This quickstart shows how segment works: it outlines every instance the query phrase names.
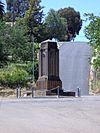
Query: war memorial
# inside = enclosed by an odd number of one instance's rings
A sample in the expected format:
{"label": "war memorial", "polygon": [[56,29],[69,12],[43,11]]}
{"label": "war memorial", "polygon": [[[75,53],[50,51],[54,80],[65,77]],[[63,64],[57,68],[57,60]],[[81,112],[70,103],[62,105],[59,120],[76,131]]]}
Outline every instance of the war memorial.
{"label": "war memorial", "polygon": [[[90,68],[91,64],[90,64],[92,56],[92,50],[90,46],[85,42],[57,42],[50,40],[46,40],[41,43],[39,51],[39,74],[38,79],[36,82],[36,87],[32,88],[32,92],[26,92],[28,95],[28,93],[31,94],[32,93],[32,97],[47,96],[57,95],[62,96],[84,96],[89,95],[89,86],[90,72]],[[21,96],[16,96],[19,97]]]}
{"label": "war memorial", "polygon": [[[89,82],[90,66],[90,62],[92,55],[92,51],[90,46],[85,42],[59,42],[57,43],[50,40],[45,40],[47,41],[42,42],[40,47],[39,56],[39,77],[36,83],[36,92],[45,90],[44,91],[44,95],[52,95],[52,92],[56,92],[57,94],[57,87],[61,88],[60,89],[60,95],[71,95],[73,96],[78,95],[79,92],[82,95],[89,95]],[[60,46],[59,48],[58,50],[58,46]]]}
{"label": "war memorial", "polygon": [[62,88],[62,83],[59,77],[59,51],[57,47],[57,43],[55,42],[53,42],[49,40],[42,42],[41,45],[39,53],[39,77],[36,84],[36,89],[39,90],[46,90],[46,94],[52,93],[49,91],[52,90],[54,88],[56,89],[59,85],[59,88]]}

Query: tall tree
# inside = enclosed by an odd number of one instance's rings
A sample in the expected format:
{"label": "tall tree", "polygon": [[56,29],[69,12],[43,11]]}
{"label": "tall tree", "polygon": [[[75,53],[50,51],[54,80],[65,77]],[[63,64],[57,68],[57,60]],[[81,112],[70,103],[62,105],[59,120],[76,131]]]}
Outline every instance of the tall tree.
{"label": "tall tree", "polygon": [[59,9],[58,11],[59,15],[67,20],[67,27],[68,25],[67,32],[67,41],[69,41],[73,40],[76,36],[77,35],[78,35],[80,30],[82,26],[82,20],[80,16],[80,13],[74,10],[74,8],[68,7],[69,8]]}
{"label": "tall tree", "polygon": [[66,30],[67,32],[67,23],[65,19],[59,16],[58,12],[52,9],[49,11],[47,18],[46,16],[46,18],[45,22],[46,30],[48,37],[48,39],[50,39],[54,38],[60,41],[65,40],[65,35],[67,34]]}
{"label": "tall tree", "polygon": [[100,16],[96,16],[93,14],[85,14],[85,15],[87,19],[88,21],[89,19],[89,24],[90,25],[86,26],[85,31],[85,35],[87,38],[88,40],[89,38],[89,42],[93,48],[94,52],[94,55],[93,55],[95,58],[93,62],[95,68],[98,69],[99,68],[100,70]]}
{"label": "tall tree", "polygon": [[42,8],[40,4],[41,0],[29,0],[29,8],[26,13],[24,18],[25,22],[26,25],[28,30],[28,34],[33,35],[34,35],[35,41],[37,38],[37,42],[40,35],[42,23],[43,16],[43,12]]}
{"label": "tall tree", "polygon": [[38,42],[42,41],[43,36],[42,38],[41,34],[43,34],[43,29],[44,29],[42,24],[43,12],[41,5],[40,6],[41,0],[6,0],[7,2],[7,11],[5,19],[6,17],[6,21],[14,22],[15,21],[19,18],[23,18],[25,22],[26,23],[22,23],[27,27],[28,33],[29,34],[34,33],[34,37],[36,38],[35,40],[37,39]]}
{"label": "tall tree", "polygon": [[4,17],[3,16],[4,10],[4,5],[0,0],[0,18]]}
{"label": "tall tree", "polygon": [[8,56],[12,56],[12,61],[15,62],[21,62],[19,63],[26,61],[31,61],[32,57],[32,53],[31,51],[32,47],[31,43],[28,38],[29,37],[25,35],[26,33],[26,31],[22,28],[24,27],[19,27],[16,23],[14,27],[14,28],[7,24],[3,24],[1,25],[2,27],[0,30],[0,45],[1,45],[3,49],[2,51]]}
{"label": "tall tree", "polygon": [[7,42],[5,40],[5,35],[7,34],[5,34],[7,30],[7,26],[6,26],[4,21],[0,21],[0,67],[3,67],[6,63],[7,65],[7,57],[8,55],[6,51],[7,50],[5,46],[5,45]]}
{"label": "tall tree", "polygon": [[13,21],[11,20],[15,21],[17,18],[21,17],[24,17],[26,10],[28,10],[29,6],[29,1],[27,0],[6,0],[7,6],[6,20],[9,21]]}

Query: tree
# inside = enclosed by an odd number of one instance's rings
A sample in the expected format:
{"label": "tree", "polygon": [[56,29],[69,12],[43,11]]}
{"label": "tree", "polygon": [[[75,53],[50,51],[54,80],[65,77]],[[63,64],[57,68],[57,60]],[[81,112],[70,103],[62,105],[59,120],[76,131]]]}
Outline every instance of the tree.
{"label": "tree", "polygon": [[96,16],[93,14],[85,14],[85,15],[87,19],[88,21],[89,19],[89,25],[85,27],[85,35],[87,38],[88,40],[89,38],[89,42],[93,48],[94,52],[94,55],[93,55],[95,58],[93,62],[94,66],[96,69],[100,68],[100,16]]}
{"label": "tree", "polygon": [[25,22],[24,24],[27,28],[28,32],[27,34],[30,34],[31,37],[31,33],[33,34],[34,32],[34,35],[35,41],[40,42],[44,40],[42,39],[44,39],[42,35],[44,35],[44,26],[42,22],[43,22],[42,19],[44,15],[43,12],[41,5],[40,6],[41,0],[6,0],[7,2],[7,12],[5,16],[5,20],[8,22],[14,22],[19,19],[22,18],[23,18]]}
{"label": "tree", "polygon": [[4,5],[0,0],[0,18],[4,17],[3,16],[4,10]]}
{"label": "tree", "polygon": [[[25,64],[25,66],[22,65],[22,68],[25,68],[26,65],[26,69],[25,69],[30,75],[31,77],[32,73],[32,43],[29,38],[27,34],[26,35],[27,31],[26,26],[22,23],[24,23],[23,18],[21,21],[21,19],[15,23],[14,27],[13,28],[10,24],[6,24],[4,21],[0,22],[0,66],[1,68],[5,66],[7,67],[9,65],[13,63],[16,64],[16,63],[19,64]],[[38,72],[38,65],[37,52],[39,48],[39,46],[36,42],[34,45],[34,52],[35,50],[34,57],[34,63],[35,61],[34,65],[35,71],[34,74],[35,72],[35,78],[37,78]]]}
{"label": "tree", "polygon": [[[1,48],[0,50],[3,52],[0,52],[0,56],[1,54],[7,55],[8,58],[8,56],[12,56],[12,58],[13,62],[24,61],[31,60],[31,47],[32,49],[31,43],[28,38],[29,37],[25,35],[26,33],[25,29],[22,28],[24,27],[19,27],[17,24],[13,27],[10,26],[10,24],[6,24],[3,20],[3,22],[0,22],[0,44]],[[2,56],[2,58],[0,58],[2,61],[4,57],[3,56],[3,55]]]}
{"label": "tree", "polygon": [[73,9],[75,8],[67,7],[69,8],[59,9],[58,12],[59,15],[67,20],[67,41],[69,41],[73,40],[76,36],[77,35],[78,35],[80,30],[82,26],[82,21],[80,15],[81,14]]}
{"label": "tree", "polygon": [[42,24],[43,14],[44,16],[42,8],[40,4],[41,0],[29,0],[29,9],[27,10],[24,18],[26,26],[27,26],[28,34],[30,34],[30,36],[34,35],[34,40],[38,42],[39,42],[38,38],[42,35],[40,35],[42,28],[41,29]]}
{"label": "tree", "polygon": [[6,20],[7,21],[11,21],[9,22],[13,21],[17,20],[16,19],[20,17],[20,18],[24,17],[26,10],[28,10],[29,6],[29,1],[27,0],[6,0],[7,6]]}
{"label": "tree", "polygon": [[4,66],[6,63],[7,65],[7,59],[8,53],[7,55],[5,44],[6,43],[5,40],[5,34],[7,29],[7,25],[6,27],[5,22],[1,21],[0,22],[0,68]]}
{"label": "tree", "polygon": [[56,39],[60,41],[65,40],[65,37],[67,29],[67,23],[65,19],[59,16],[58,12],[52,9],[49,11],[47,18],[46,16],[45,24],[47,35],[49,39],[55,38]]}

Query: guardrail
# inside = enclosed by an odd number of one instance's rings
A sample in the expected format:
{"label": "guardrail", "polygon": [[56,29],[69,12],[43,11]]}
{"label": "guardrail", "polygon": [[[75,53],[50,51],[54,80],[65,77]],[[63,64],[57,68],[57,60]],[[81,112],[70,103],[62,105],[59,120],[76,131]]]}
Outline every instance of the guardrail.
{"label": "guardrail", "polygon": [[[35,91],[39,91],[38,90],[32,87],[32,88],[28,90],[24,90],[23,95],[22,92],[22,88],[20,87],[16,87],[16,96],[17,98],[26,97],[27,97],[29,93],[30,96],[30,93],[32,98],[37,97],[35,96],[34,95]],[[56,95],[59,99],[60,93],[60,87],[58,86],[56,87],[49,90],[42,89],[44,90],[41,89],[40,91],[45,93],[45,94],[49,93],[52,94],[53,92],[51,91],[57,90],[57,93],[54,94],[56,94],[55,97]]]}

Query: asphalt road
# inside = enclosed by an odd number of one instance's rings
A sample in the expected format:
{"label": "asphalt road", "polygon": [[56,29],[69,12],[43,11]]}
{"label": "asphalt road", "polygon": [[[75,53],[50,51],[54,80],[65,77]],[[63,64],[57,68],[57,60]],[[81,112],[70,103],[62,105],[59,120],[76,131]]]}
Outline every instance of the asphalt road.
{"label": "asphalt road", "polygon": [[88,96],[90,97],[74,98],[48,98],[22,99],[17,99],[7,100],[1,99],[0,102],[0,133],[100,133],[100,96]]}

